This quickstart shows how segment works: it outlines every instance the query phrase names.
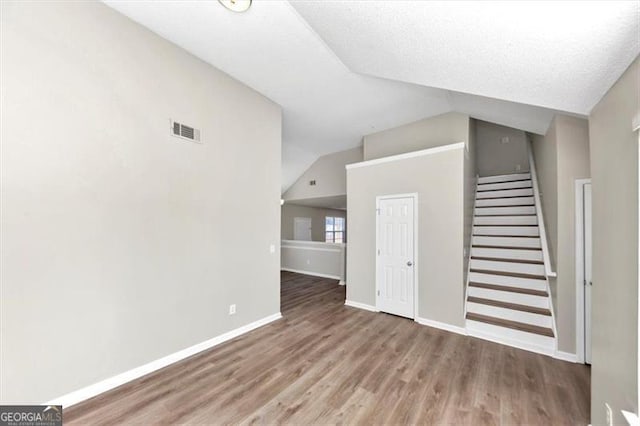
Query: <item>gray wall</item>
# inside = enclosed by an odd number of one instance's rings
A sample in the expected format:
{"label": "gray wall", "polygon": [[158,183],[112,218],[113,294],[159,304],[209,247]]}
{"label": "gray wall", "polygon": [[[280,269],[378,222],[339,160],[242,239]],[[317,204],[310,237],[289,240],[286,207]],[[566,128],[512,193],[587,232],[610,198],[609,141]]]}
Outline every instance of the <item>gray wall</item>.
{"label": "gray wall", "polygon": [[[41,403],[279,312],[279,253],[270,254],[270,244],[279,245],[281,108],[259,94],[98,2],[2,2],[2,102],[2,196],[1,403]],[[204,144],[196,144],[169,136],[169,117],[201,128]],[[237,303],[237,315],[228,317],[228,304]]]}
{"label": "gray wall", "polygon": [[[345,165],[362,161],[363,158],[362,147],[352,149],[338,152],[326,155],[321,157],[313,163],[309,169],[303,173],[291,187],[283,194],[282,198],[286,200],[300,200],[314,198],[330,197],[346,194],[346,174]],[[315,179],[317,185],[311,186],[308,182]]]}
{"label": "gray wall", "polygon": [[347,183],[349,240],[347,254],[347,300],[375,306],[376,196],[403,193],[418,193],[418,272],[419,292],[418,296],[419,316],[425,318],[457,326],[463,326],[464,287],[463,272],[463,198],[464,148],[434,154],[365,167],[354,168],[347,170]]}
{"label": "gray wall", "polygon": [[[491,123],[486,121],[476,120],[476,127],[477,151],[477,162],[478,174],[481,176],[489,176],[522,172],[526,172],[529,170],[528,157],[528,149],[526,136],[524,131]],[[508,143],[502,143],[502,138],[508,138]]]}
{"label": "gray wall", "polygon": [[468,141],[469,133],[469,115],[452,112],[428,118],[401,126],[364,136],[363,143],[364,160],[368,160],[450,144]]}
{"label": "gray wall", "polygon": [[281,238],[284,240],[294,240],[294,217],[308,217],[312,219],[312,241],[325,241],[325,217],[330,216],[346,218],[346,210],[327,209],[297,205],[286,203],[281,207]]}
{"label": "gray wall", "polygon": [[553,267],[558,276],[550,280],[550,284],[558,334],[558,350],[570,353],[576,353],[576,279],[575,226],[576,220],[575,191],[575,180],[590,177],[588,120],[558,114],[553,120],[545,137],[533,135],[532,147],[537,170],[544,217],[548,240],[550,244],[550,255]]}
{"label": "gray wall", "polygon": [[606,418],[604,403],[608,401],[614,412],[614,424],[627,424],[620,414],[621,408],[637,413],[638,407],[638,189],[638,132],[633,132],[631,123],[634,116],[640,113],[638,102],[640,91],[640,59],[636,59],[630,67],[607,93],[591,112],[589,119],[593,208],[593,283],[592,386],[591,423],[595,425],[605,424]]}
{"label": "gray wall", "polygon": [[318,274],[322,276],[332,277],[345,283],[345,256],[346,244],[324,243],[301,241],[284,241],[281,247],[281,268],[284,270],[292,270],[313,275]]}

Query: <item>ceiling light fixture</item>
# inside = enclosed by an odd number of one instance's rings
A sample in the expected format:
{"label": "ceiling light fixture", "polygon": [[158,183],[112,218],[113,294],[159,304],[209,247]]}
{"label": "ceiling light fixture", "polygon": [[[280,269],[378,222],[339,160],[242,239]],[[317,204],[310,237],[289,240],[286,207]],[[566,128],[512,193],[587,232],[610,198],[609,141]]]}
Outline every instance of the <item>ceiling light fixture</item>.
{"label": "ceiling light fixture", "polygon": [[218,0],[220,4],[221,4],[228,9],[234,12],[242,13],[247,11],[250,7],[252,3],[252,0]]}

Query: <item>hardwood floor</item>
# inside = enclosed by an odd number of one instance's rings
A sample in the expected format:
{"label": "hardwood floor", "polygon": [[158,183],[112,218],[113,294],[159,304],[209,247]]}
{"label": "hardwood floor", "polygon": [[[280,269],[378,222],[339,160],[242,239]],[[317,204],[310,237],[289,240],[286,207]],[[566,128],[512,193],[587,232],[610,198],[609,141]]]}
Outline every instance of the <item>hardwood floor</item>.
{"label": "hardwood floor", "polygon": [[282,272],[282,319],[63,411],[66,424],[166,424],[179,423],[202,424],[467,424],[589,424],[590,376],[588,367],[420,325],[410,320],[385,314],[369,312],[344,306],[345,288],[337,285],[337,281]]}

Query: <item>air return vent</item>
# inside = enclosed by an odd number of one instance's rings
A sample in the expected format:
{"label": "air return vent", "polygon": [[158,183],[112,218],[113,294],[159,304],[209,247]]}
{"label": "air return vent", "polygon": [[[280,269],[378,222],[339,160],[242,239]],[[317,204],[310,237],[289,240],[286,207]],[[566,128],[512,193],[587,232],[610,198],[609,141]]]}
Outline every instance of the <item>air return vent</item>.
{"label": "air return vent", "polygon": [[200,130],[190,126],[171,120],[171,135],[175,136],[196,142],[200,143]]}

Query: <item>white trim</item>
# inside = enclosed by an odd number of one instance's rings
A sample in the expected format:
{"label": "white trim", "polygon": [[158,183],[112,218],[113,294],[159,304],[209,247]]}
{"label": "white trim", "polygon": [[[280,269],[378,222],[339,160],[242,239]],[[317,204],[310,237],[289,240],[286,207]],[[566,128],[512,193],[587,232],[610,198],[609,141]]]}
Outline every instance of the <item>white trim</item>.
{"label": "white trim", "polygon": [[463,335],[468,335],[466,328],[453,325],[437,321],[419,317],[416,317],[415,322],[422,325],[431,327]]}
{"label": "white trim", "polygon": [[320,241],[295,240],[289,240],[283,239],[280,243],[292,245],[296,245],[301,244],[299,245],[317,246],[342,247],[346,246],[346,243],[335,243]]}
{"label": "white trim", "polygon": [[549,356],[554,356],[555,351],[551,348],[509,338],[504,336],[498,335],[484,331],[474,330],[467,329],[467,335],[496,343],[521,349]]}
{"label": "white trim", "polygon": [[281,245],[281,248],[305,250],[315,251],[330,252],[340,252],[343,250],[341,249],[334,249],[315,247],[308,247],[293,245]]}
{"label": "white trim", "polygon": [[62,405],[65,409],[73,405],[120,386],[126,383],[146,375],[198,353],[230,340],[248,332],[282,318],[281,312],[274,314],[243,326],[213,338],[189,347],[156,360],[101,381],[44,403],[43,405]]}
{"label": "white trim", "polygon": [[337,280],[341,280],[341,277],[336,275],[324,274],[316,272],[300,270],[288,268],[280,267],[281,271],[293,272],[296,273],[324,278],[334,279]]}
{"label": "white trim", "polygon": [[476,201],[477,189],[480,175],[476,174],[476,180],[474,193],[473,200],[474,198],[472,213],[472,220],[470,234],[471,232],[467,256],[467,272],[464,293],[464,297],[463,316],[466,320],[467,308],[467,298],[470,278],[471,270],[471,260],[474,235],[473,229],[474,230],[476,210]]}
{"label": "white trim", "polygon": [[345,166],[347,170],[356,168],[372,166],[392,162],[434,154],[459,149],[464,149],[465,142],[460,142],[442,146],[420,150],[411,152],[384,157],[351,164]]}
{"label": "white trim", "polygon": [[625,410],[621,410],[623,416],[630,426],[640,426],[640,419],[637,414]]}
{"label": "white trim", "polygon": [[565,361],[574,363],[578,363],[578,360],[577,355],[572,353],[561,351],[556,350],[553,356],[553,358]]}
{"label": "white trim", "polygon": [[418,225],[419,221],[418,210],[418,193],[403,193],[401,194],[393,194],[376,196],[376,219],[375,238],[376,242],[375,249],[375,290],[376,310],[380,312],[378,307],[379,297],[379,278],[378,274],[379,258],[377,252],[380,246],[379,239],[379,217],[380,201],[385,200],[403,198],[413,198],[414,215],[413,218],[414,225],[413,240],[413,266],[414,298],[414,308],[413,319],[419,318],[419,306],[418,302],[419,298],[419,263],[418,259],[419,255],[418,248]]}
{"label": "white trim", "polygon": [[546,277],[557,277],[557,273],[552,270],[549,254],[549,250],[547,238],[539,192],[537,176],[533,154],[533,150],[530,140],[529,143],[528,149],[530,172],[533,189],[533,193],[536,209],[536,213],[538,220],[539,236],[541,241],[541,245],[544,261],[545,271]]}
{"label": "white trim", "polygon": [[584,310],[585,295],[584,288],[584,252],[583,254],[584,245],[584,185],[592,182],[591,179],[575,179],[575,256],[576,298],[576,354],[577,362],[584,363],[585,359],[584,343],[585,335]]}
{"label": "white trim", "polygon": [[352,301],[348,300],[345,300],[345,306],[361,309],[372,312],[379,312],[375,306],[370,305]]}
{"label": "white trim", "polygon": [[340,280],[338,284],[342,286],[346,285],[346,281],[342,280]]}

